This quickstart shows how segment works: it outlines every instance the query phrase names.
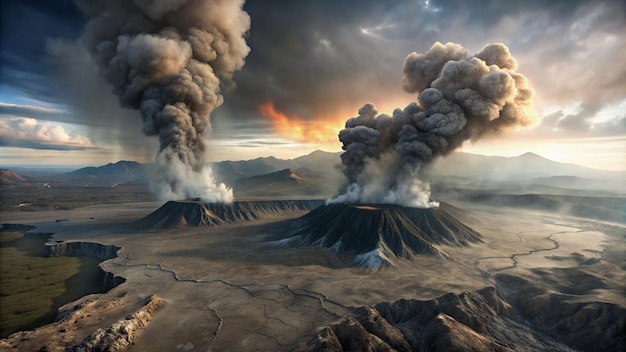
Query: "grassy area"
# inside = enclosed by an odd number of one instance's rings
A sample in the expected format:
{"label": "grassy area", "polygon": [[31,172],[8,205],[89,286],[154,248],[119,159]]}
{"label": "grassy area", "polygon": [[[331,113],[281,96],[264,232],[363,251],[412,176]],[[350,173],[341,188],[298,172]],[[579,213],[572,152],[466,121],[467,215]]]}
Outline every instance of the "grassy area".
{"label": "grassy area", "polygon": [[5,337],[16,331],[27,330],[51,322],[57,310],[62,305],[77,299],[87,294],[101,292],[101,288],[97,285],[98,265],[101,259],[93,257],[60,257],[44,258],[42,254],[46,239],[30,238],[25,238],[23,231],[7,230],[0,230],[0,337]]}

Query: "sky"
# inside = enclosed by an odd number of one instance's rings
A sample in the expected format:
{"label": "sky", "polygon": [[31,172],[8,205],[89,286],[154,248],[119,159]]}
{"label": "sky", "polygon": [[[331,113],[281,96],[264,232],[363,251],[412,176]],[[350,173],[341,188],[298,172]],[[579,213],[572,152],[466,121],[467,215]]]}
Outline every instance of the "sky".
{"label": "sky", "polygon": [[[224,104],[211,113],[211,133],[207,136],[209,160],[242,160],[271,155],[281,158],[293,158],[319,149],[333,152],[342,150],[337,134],[365,103],[374,103],[379,112],[391,114],[395,108],[403,108],[418,97],[402,89],[402,64],[408,53],[424,53],[436,42],[456,42],[476,54],[488,43],[504,43],[518,62],[518,72],[526,76],[535,93],[534,105],[540,119],[533,126],[462,145],[461,151],[488,155],[515,156],[531,151],[553,160],[609,170],[626,170],[626,35],[626,2],[619,0],[535,0],[527,1],[467,0],[342,0],[248,0],[243,7],[252,20],[246,40],[250,50],[242,69],[234,74],[233,84],[223,87]],[[86,19],[72,0],[4,0],[1,4],[0,59],[0,165],[98,165],[123,159],[151,163],[158,149],[158,140],[143,135],[140,112],[121,108],[81,41]]]}

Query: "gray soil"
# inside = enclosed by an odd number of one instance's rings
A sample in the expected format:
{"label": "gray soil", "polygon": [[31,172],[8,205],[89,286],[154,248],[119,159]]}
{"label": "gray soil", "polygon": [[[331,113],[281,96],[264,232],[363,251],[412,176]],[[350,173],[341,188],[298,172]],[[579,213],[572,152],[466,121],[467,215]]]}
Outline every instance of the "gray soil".
{"label": "gray soil", "polygon": [[[133,344],[126,347],[131,351],[167,350],[172,351],[272,351],[309,350],[316,347],[314,337],[333,324],[341,324],[359,308],[403,299],[429,301],[448,294],[487,297],[496,295],[484,287],[520,288],[529,282],[540,287],[549,298],[552,293],[567,295],[567,300],[599,306],[610,305],[620,310],[626,307],[625,289],[626,275],[624,225],[523,210],[453,203],[461,209],[472,209],[472,213],[452,214],[482,235],[481,240],[464,246],[437,245],[451,260],[429,255],[417,255],[379,270],[369,270],[352,266],[350,261],[327,248],[274,246],[267,242],[293,231],[293,220],[307,213],[297,209],[260,219],[200,227],[142,228],[131,225],[160,207],[160,203],[132,203],[128,204],[94,206],[65,211],[2,213],[2,222],[37,225],[37,231],[54,233],[52,240],[92,242],[119,246],[118,257],[104,262],[101,268],[127,281],[104,294],[89,296],[63,307],[56,322],[33,331],[17,333],[0,342],[0,350],[38,350],[59,351],[79,345],[96,331],[117,326],[126,318],[141,315],[148,299],[155,294],[166,303],[134,330]],[[466,335],[488,348],[496,346],[498,341],[471,330],[451,314],[433,316],[428,332],[444,331],[451,337],[445,341],[431,340],[432,344],[444,344]],[[516,314],[525,317],[542,314],[524,299],[505,290],[497,295],[510,303]],[[548,344],[558,339],[550,335],[545,337]]]}

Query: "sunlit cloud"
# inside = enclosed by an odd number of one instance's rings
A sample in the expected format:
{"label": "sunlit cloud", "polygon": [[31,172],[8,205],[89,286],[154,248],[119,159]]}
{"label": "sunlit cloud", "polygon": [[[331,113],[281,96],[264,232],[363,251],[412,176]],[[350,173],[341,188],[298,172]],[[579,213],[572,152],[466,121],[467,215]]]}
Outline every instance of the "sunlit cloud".
{"label": "sunlit cloud", "polygon": [[62,125],[42,124],[37,120],[32,118],[13,117],[6,119],[0,119],[0,146],[7,146],[21,148],[52,150],[74,150],[99,149],[100,147],[93,145],[90,140],[86,137],[76,133],[70,133]]}

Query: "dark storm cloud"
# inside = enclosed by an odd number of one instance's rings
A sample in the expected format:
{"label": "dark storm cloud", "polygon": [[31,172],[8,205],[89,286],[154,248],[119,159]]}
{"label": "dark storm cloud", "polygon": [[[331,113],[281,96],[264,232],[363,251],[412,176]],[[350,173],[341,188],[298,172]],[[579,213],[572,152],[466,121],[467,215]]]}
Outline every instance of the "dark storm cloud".
{"label": "dark storm cloud", "polygon": [[[0,101],[0,115],[27,117],[41,120],[83,124],[89,126],[89,139],[100,145],[118,145],[124,150],[133,150],[135,154],[152,155],[156,144],[146,138],[138,138],[134,131],[140,128],[141,122],[137,120],[137,113],[119,107],[115,98],[109,94],[109,90],[99,78],[94,65],[83,48],[73,42],[80,34],[84,25],[84,20],[73,0],[57,0],[53,1],[33,0],[7,0],[1,2],[0,65],[0,94],[18,93],[29,99],[47,102],[59,108],[43,108],[31,105],[8,104]],[[121,121],[136,121],[136,125],[123,129]],[[60,150],[58,145],[54,145],[54,150]]]}
{"label": "dark storm cloud", "polygon": [[535,28],[522,36],[516,45],[531,74],[530,79],[538,86],[542,87],[542,93],[538,98],[543,101],[572,101],[582,103],[584,109],[590,108],[584,115],[593,116],[599,106],[613,103],[623,99],[626,95],[626,87],[623,83],[626,79],[626,66],[614,58],[626,56],[626,40],[622,34],[626,29],[626,1],[579,1],[556,7],[564,12],[555,11],[549,12],[550,17],[538,11],[533,21],[527,19],[523,29],[535,24]]}
{"label": "dark storm cloud", "polygon": [[50,38],[74,38],[79,35],[82,24],[82,20],[78,10],[72,0],[57,0],[53,1],[33,0],[3,0],[0,5],[0,81],[6,88],[23,94],[31,98],[47,102],[58,103],[63,97],[60,93],[58,81],[49,78],[55,68],[45,62],[45,42]]}
{"label": "dark storm cloud", "polygon": [[375,25],[382,14],[389,10],[392,6],[386,2],[360,1],[356,7],[353,1],[340,2],[332,1],[249,1],[244,8],[251,14],[252,22],[248,40],[251,50],[246,66],[241,73],[236,74],[237,88],[235,100],[226,99],[228,106],[243,106],[250,110],[256,110],[257,105],[268,100],[274,102],[278,109],[305,118],[318,118],[337,110],[330,105],[339,102],[361,105],[361,97],[373,89],[369,86],[375,82],[382,86],[396,86],[397,81],[384,79],[391,74],[401,78],[396,65],[384,65],[390,55],[361,33],[360,28]]}
{"label": "dark storm cloud", "polygon": [[[277,109],[304,119],[328,118],[341,107],[358,108],[366,100],[382,105],[390,99],[389,92],[394,92],[402,74],[399,67],[406,54],[417,49],[426,50],[436,41],[452,41],[461,43],[475,53],[487,42],[504,42],[524,65],[524,71],[534,85],[548,92],[543,101],[548,103],[567,101],[566,93],[582,101],[609,103],[624,96],[623,83],[626,78],[626,67],[613,58],[602,63],[609,69],[599,75],[592,75],[587,81],[591,89],[583,90],[579,83],[573,84],[564,77],[571,71],[578,76],[590,67],[576,59],[588,43],[581,43],[582,38],[595,33],[599,40],[624,33],[624,5],[615,1],[557,1],[539,0],[519,2],[487,0],[474,1],[444,0],[420,1],[257,1],[248,1],[245,7],[253,19],[248,43],[252,49],[245,68],[235,76],[239,88],[225,102],[241,118],[256,118],[255,109],[263,101],[273,101]],[[545,67],[557,73],[557,79],[546,73]]]}
{"label": "dark storm cloud", "polygon": [[[426,50],[436,41],[455,41],[476,53],[486,42],[504,42],[520,62],[520,69],[538,91],[537,106],[558,106],[577,103],[603,105],[614,103],[626,97],[626,65],[616,58],[626,57],[625,20],[626,2],[618,0],[559,0],[497,1],[431,0],[427,7],[425,1],[402,0],[392,1],[357,0],[331,1],[248,0],[244,7],[251,17],[251,30],[247,40],[251,50],[243,70],[235,74],[237,89],[225,93],[225,104],[214,112],[214,135],[224,137],[237,130],[229,127],[230,121],[258,121],[257,105],[265,101],[273,101],[278,109],[306,120],[336,116],[338,109],[353,111],[369,100],[381,107],[390,99],[389,92],[396,92],[402,76],[401,63],[409,52]],[[81,84],[70,90],[57,82],[52,73],[62,71],[73,65],[70,51],[63,62],[42,58],[46,41],[51,38],[77,39],[84,20],[70,0],[42,1],[4,0],[2,4],[2,26],[0,80],[1,86],[25,92],[33,99],[67,103],[74,110],[80,100],[69,96],[86,89]],[[117,108],[99,108],[97,113],[75,112],[76,119],[90,125],[116,120],[129,111]],[[123,133],[115,143],[127,144],[129,149],[137,146],[137,139]],[[408,102],[416,97],[400,91],[393,97],[404,96]],[[94,79],[83,76],[85,81]]]}
{"label": "dark storm cloud", "polygon": [[56,40],[50,40],[46,43],[47,55],[46,60],[55,66],[54,75],[61,84],[61,88],[69,111],[71,122],[79,122],[88,126],[89,138],[95,143],[102,145],[115,145],[124,150],[130,150],[143,159],[148,160],[152,158],[155,150],[158,146],[158,142],[149,138],[136,134],[141,128],[142,122],[139,114],[136,110],[124,109],[119,106],[116,96],[110,93],[110,89],[98,74],[97,68],[86,49],[78,41]]}

